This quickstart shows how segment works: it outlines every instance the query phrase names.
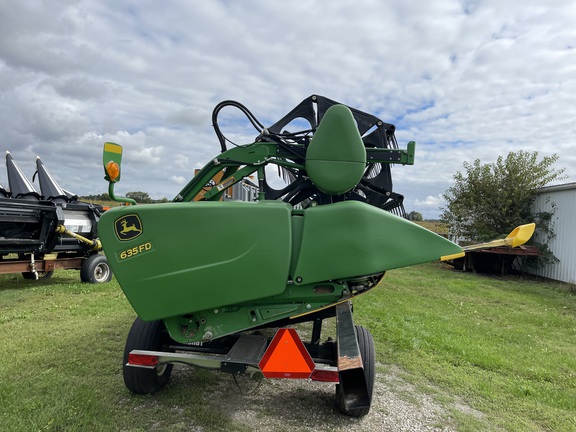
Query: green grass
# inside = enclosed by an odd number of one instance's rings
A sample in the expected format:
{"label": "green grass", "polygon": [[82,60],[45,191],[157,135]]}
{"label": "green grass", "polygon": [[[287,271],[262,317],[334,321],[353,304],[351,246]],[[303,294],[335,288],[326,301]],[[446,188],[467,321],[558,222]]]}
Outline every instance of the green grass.
{"label": "green grass", "polygon": [[415,223],[421,226],[438,234],[446,236],[449,234],[449,225],[440,221],[434,220],[435,221],[429,220],[422,221],[415,221]]}
{"label": "green grass", "polygon": [[[3,334],[0,349],[0,430],[5,431],[110,431],[188,430],[191,424],[205,426],[207,430],[226,430],[227,415],[215,418],[209,404],[203,403],[202,395],[212,390],[216,375],[203,371],[194,371],[187,377],[190,381],[172,386],[172,391],[154,396],[134,396],[127,392],[122,381],[122,358],[124,341],[135,315],[116,283],[93,285],[78,282],[78,271],[60,271],[48,282],[25,281],[19,276],[0,276],[0,330]],[[245,431],[241,426],[230,430]]]}
{"label": "green grass", "polygon": [[[388,273],[385,286],[378,292],[356,300],[355,322],[367,326],[375,336],[377,357],[382,363],[400,365],[408,374],[408,378],[425,388],[431,385],[464,400],[468,405],[486,414],[482,430],[503,429],[529,431],[549,430],[553,431],[576,430],[576,297],[568,285],[509,277],[503,278],[462,273],[441,268],[438,264],[408,268]],[[460,430],[476,430],[479,424],[474,418],[462,419]],[[447,406],[457,400],[448,398]]]}
{"label": "green grass", "polygon": [[[355,322],[369,328],[375,339],[379,369],[400,368],[404,378],[439,401],[449,410],[462,431],[486,430],[559,431],[576,430],[576,296],[567,285],[514,278],[497,278],[457,272],[432,264],[388,272],[382,286],[355,301]],[[229,375],[193,370],[174,375],[174,384],[155,396],[134,396],[123,386],[121,368],[123,347],[134,313],[116,283],[93,285],[80,283],[77,271],[58,271],[50,281],[27,281],[16,275],[0,276],[0,428],[4,431],[130,431],[163,430],[246,431],[251,429],[235,421],[225,402],[232,387]],[[480,417],[453,409],[457,403],[463,403],[483,413]]]}

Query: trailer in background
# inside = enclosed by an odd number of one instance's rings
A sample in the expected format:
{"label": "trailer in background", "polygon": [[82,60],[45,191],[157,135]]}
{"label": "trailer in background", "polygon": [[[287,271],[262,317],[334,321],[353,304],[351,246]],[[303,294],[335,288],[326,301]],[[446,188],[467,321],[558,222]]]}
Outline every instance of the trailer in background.
{"label": "trailer in background", "polygon": [[40,186],[40,193],[36,189],[7,151],[6,162],[8,181],[8,189],[0,184],[0,274],[21,273],[25,279],[49,278],[56,269],[79,269],[82,282],[97,283],[106,282],[111,279],[112,273],[105,256],[99,253],[101,246],[97,231],[97,223],[104,210],[102,206],[80,201],[77,196],[61,188],[38,157],[36,161],[37,169],[36,173]]}

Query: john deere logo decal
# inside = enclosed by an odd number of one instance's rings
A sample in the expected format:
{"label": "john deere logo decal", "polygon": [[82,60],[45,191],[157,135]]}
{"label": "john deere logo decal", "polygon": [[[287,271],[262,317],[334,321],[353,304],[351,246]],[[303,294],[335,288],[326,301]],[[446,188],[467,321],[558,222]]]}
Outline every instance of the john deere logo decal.
{"label": "john deere logo decal", "polygon": [[130,214],[124,216],[120,218],[115,221],[115,229],[116,235],[120,241],[126,241],[131,240],[136,238],[142,234],[142,224],[139,218],[136,214]]}

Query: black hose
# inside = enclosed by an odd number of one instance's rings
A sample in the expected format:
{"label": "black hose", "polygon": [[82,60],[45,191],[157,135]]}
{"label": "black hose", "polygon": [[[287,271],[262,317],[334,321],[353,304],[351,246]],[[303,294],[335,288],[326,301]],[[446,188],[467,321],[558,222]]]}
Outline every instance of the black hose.
{"label": "black hose", "polygon": [[265,128],[245,106],[238,102],[231,100],[225,100],[216,105],[213,111],[212,116],[212,125],[214,129],[220,143],[222,152],[224,152],[227,150],[226,141],[228,141],[235,145],[236,145],[226,138],[223,133],[222,133],[218,124],[218,114],[224,107],[228,106],[232,106],[237,108],[243,112],[254,127],[261,134]]}

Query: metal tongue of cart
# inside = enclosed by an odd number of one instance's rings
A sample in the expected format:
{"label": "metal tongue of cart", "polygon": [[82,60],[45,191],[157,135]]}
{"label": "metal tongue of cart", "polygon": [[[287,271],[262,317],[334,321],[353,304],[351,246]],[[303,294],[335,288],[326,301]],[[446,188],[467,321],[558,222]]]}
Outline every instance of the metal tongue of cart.
{"label": "metal tongue of cart", "polygon": [[[105,252],[121,287],[138,316],[129,332],[124,353],[124,382],[133,393],[155,393],[167,385],[174,362],[210,368],[234,374],[275,378],[302,378],[336,383],[337,404],[343,413],[358,417],[369,413],[374,382],[374,344],[369,330],[353,324],[351,299],[378,286],[387,270],[463,255],[463,248],[403,218],[403,197],[392,190],[391,164],[413,165],[416,144],[409,142],[406,149],[399,149],[394,136],[394,126],[375,117],[317,95],[309,97],[273,126],[264,127],[245,106],[233,101],[221,102],[214,110],[213,123],[222,151],[202,168],[170,203],[116,207],[102,215],[98,227]],[[218,113],[227,106],[240,109],[259,132],[254,142],[229,148],[218,124]],[[121,177],[122,146],[114,143],[104,143],[103,163],[110,196],[124,202],[128,200],[115,196],[114,187]],[[257,178],[259,191],[257,202],[236,202],[224,200],[230,188],[252,175]],[[336,337],[321,341],[322,322],[336,317]],[[302,341],[292,325],[303,322],[313,322],[310,341]],[[280,189],[273,188],[268,167],[276,166],[287,185]],[[302,130],[286,131],[299,126]]]}

